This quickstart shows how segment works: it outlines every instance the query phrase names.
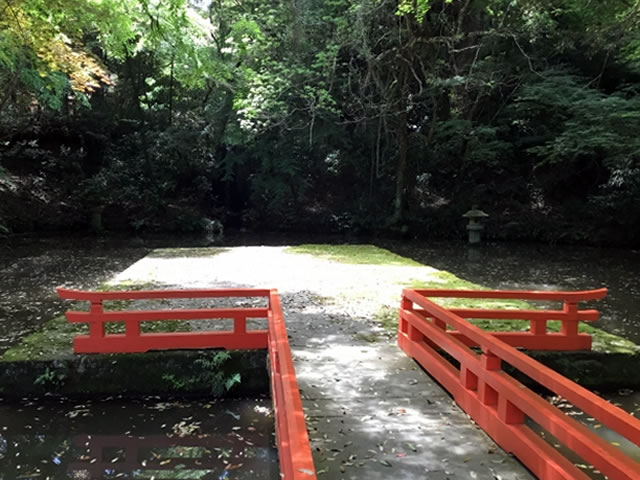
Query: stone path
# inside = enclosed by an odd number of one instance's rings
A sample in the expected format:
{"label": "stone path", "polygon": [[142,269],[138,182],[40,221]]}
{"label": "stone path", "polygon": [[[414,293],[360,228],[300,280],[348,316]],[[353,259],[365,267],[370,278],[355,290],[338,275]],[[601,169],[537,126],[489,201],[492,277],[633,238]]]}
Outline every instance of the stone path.
{"label": "stone path", "polygon": [[412,279],[433,280],[437,271],[429,267],[363,265],[345,265],[304,255],[288,253],[284,247],[238,247],[210,256],[188,257],[176,252],[171,256],[146,257],[115,277],[113,282],[150,282],[185,288],[237,287],[277,288],[280,292],[319,480],[360,479],[372,480],[447,479],[530,480],[534,478],[514,459],[503,452],[459,409],[447,394],[420,367],[397,348],[395,338],[376,324],[372,317],[382,306],[397,307],[403,283]]}

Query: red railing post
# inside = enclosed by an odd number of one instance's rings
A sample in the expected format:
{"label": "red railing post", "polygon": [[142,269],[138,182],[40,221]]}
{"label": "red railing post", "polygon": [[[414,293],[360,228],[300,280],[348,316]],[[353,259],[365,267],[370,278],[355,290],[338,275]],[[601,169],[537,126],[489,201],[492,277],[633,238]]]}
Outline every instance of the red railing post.
{"label": "red railing post", "polygon": [[565,301],[563,305],[563,312],[567,315],[562,319],[561,330],[561,334],[568,337],[574,337],[578,335],[578,319],[577,314],[578,310],[577,303]]}
{"label": "red railing post", "polygon": [[410,299],[406,298],[403,293],[401,300],[401,305],[399,313],[399,318],[398,329],[399,333],[401,333],[405,335],[409,335],[409,325],[407,320],[402,316],[401,311],[404,310],[413,310],[413,303]]}
{"label": "red railing post", "polygon": [[[489,406],[496,405],[498,401],[498,392],[488,384],[484,379],[479,382],[478,393],[479,397],[482,403]],[[480,358],[480,362],[483,369],[487,371],[496,371],[501,370],[501,359],[493,354],[490,350],[483,348]]]}
{"label": "red railing post", "polygon": [[234,333],[238,334],[243,335],[247,333],[246,324],[246,317],[244,316],[240,316],[233,319],[234,321]]}
{"label": "red railing post", "polygon": [[460,372],[461,381],[465,389],[474,391],[478,389],[478,376],[476,375],[464,365],[461,365]]}
{"label": "red railing post", "polygon": [[95,316],[89,323],[89,335],[93,340],[99,341],[104,338],[105,334],[105,326],[101,316],[104,312],[101,298],[100,300],[92,300],[90,303],[90,315]]}
{"label": "red railing post", "polygon": [[500,420],[506,424],[520,424],[524,423],[525,417],[524,413],[513,403],[501,395],[498,399],[498,404],[497,409]]}
{"label": "red railing post", "polygon": [[530,322],[530,331],[532,335],[547,335],[547,319],[532,319]]}

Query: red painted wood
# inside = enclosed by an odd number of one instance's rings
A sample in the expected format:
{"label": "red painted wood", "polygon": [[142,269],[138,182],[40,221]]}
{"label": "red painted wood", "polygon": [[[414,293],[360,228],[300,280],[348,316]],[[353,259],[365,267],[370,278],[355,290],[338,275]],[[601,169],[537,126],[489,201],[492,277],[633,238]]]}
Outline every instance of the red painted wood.
{"label": "red painted wood", "polygon": [[276,290],[272,290],[270,296],[270,324],[269,339],[270,345],[269,354],[272,378],[274,408],[276,412],[277,434],[281,469],[285,479],[308,480],[317,478],[309,445],[309,440],[305,422],[303,409],[296,378],[279,297]]}
{"label": "red painted wood", "polygon": [[100,302],[104,300],[124,300],[147,299],[201,298],[246,297],[268,297],[270,290],[264,289],[200,289],[160,290],[120,291],[109,291],[99,292],[75,290],[58,287],[57,291],[60,298],[72,300],[87,300]]}
{"label": "red painted wood", "polygon": [[[587,350],[591,348],[592,342],[588,334],[578,334],[578,321],[596,321],[600,314],[595,310],[578,310],[577,301],[600,298],[606,294],[606,289],[577,292],[537,292],[466,290],[449,290],[419,289],[413,291],[420,297],[477,298],[547,300],[563,300],[562,310],[500,309],[458,308],[447,309],[451,314],[468,319],[528,320],[530,324],[529,332],[494,333],[494,337],[498,338],[512,346],[535,350]],[[548,320],[561,320],[560,335],[546,331]],[[476,342],[464,337],[461,333],[456,333],[468,346],[478,346]],[[413,300],[406,298],[409,306],[426,317],[430,317],[429,313],[413,307]],[[435,324],[442,329],[447,323],[435,316]]]}
{"label": "red painted wood", "polygon": [[[637,480],[640,476],[640,465],[509,376],[499,368],[500,361],[505,361],[556,393],[561,395],[587,413],[635,443],[640,445],[640,422],[632,416],[549,369],[497,338],[495,332],[485,332],[449,311],[425,298],[418,291],[404,290],[403,307],[400,311],[400,324],[406,327],[399,329],[398,344],[406,353],[414,358],[449,391],[464,410],[505,449],[512,452],[540,478],[545,480],[568,479],[584,479],[588,478],[527,427],[524,421],[525,415],[534,420],[572,450],[612,479]],[[441,355],[443,350],[460,362],[460,369],[456,368]],[[444,331],[431,319],[437,319],[458,332]],[[465,344],[470,342],[483,348],[483,354],[476,353]],[[417,312],[411,309],[415,302],[422,309]],[[542,337],[553,337],[549,334]]]}
{"label": "red painted wood", "polygon": [[[567,318],[567,312],[559,310],[528,310],[506,309],[497,309],[493,310],[489,309],[459,308],[452,308],[448,311],[465,319],[493,319],[516,320],[562,320]],[[578,320],[585,322],[593,322],[598,320],[599,316],[599,312],[595,310],[582,310],[575,313]]]}
{"label": "red painted wood", "polygon": [[[584,350],[590,350],[592,345],[592,337],[587,334],[579,334],[572,337],[568,337],[559,333],[548,333],[537,335],[527,332],[489,332],[493,337],[502,341],[511,346],[532,350],[565,351]],[[460,332],[456,331],[448,331],[448,334],[458,339],[467,346],[472,346],[477,347],[479,344],[470,339]]]}
{"label": "red painted wood", "polygon": [[75,353],[141,353],[156,350],[195,349],[222,348],[230,350],[257,349],[264,349],[267,342],[267,331],[254,331],[241,335],[234,332],[223,331],[219,332],[204,331],[196,332],[145,333],[136,337],[125,334],[114,334],[106,335],[101,339],[96,339],[90,336],[75,336],[73,344]]}
{"label": "red painted wood", "polygon": [[94,313],[78,311],[68,311],[66,314],[67,320],[71,322],[87,322],[91,321],[114,322],[121,322],[130,320],[134,320],[139,322],[146,321],[175,320],[190,320],[224,318],[267,318],[268,308],[227,308],[215,309],[211,309],[186,309],[164,310],[107,311],[102,313]]}
{"label": "red painted wood", "polygon": [[606,287],[601,289],[582,291],[531,291],[509,290],[466,290],[462,289],[458,290],[420,289],[411,289],[422,297],[461,298],[511,299],[532,300],[567,301],[575,302],[602,299],[606,296],[607,292]]}
{"label": "red painted wood", "polygon": [[[435,315],[479,345],[489,349],[513,366],[549,389],[566,398],[573,404],[594,416],[601,417],[606,425],[621,433],[630,429],[627,420],[628,415],[620,409],[610,410],[611,404],[583,388],[568,380],[564,377],[511,347],[461,318],[452,314],[442,307],[409,290],[405,290],[407,297],[422,304],[421,306],[431,315]],[[631,432],[640,439],[640,423],[633,423],[637,425]]]}

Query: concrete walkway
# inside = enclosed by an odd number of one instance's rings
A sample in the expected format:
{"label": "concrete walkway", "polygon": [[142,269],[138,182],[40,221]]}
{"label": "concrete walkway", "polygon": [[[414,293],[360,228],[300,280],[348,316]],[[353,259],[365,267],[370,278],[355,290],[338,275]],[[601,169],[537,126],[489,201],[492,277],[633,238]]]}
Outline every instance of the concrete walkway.
{"label": "concrete walkway", "polygon": [[413,361],[406,357],[395,344],[395,339],[376,324],[372,317],[383,305],[398,307],[402,284],[412,279],[427,279],[437,272],[429,267],[347,265],[288,252],[282,247],[238,247],[210,256],[183,256],[178,250],[170,255],[146,257],[117,276],[112,282],[150,282],[184,288],[241,287],[277,288],[280,292],[319,479],[363,479],[370,480],[449,479],[528,480],[534,478],[514,459],[503,452],[456,406],[448,395]]}

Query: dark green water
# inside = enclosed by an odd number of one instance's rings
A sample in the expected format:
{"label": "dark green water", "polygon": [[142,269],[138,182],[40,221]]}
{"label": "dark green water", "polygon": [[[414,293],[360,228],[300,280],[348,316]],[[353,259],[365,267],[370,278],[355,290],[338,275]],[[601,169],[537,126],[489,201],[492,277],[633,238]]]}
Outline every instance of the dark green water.
{"label": "dark green water", "polygon": [[273,480],[279,478],[279,469],[273,434],[274,426],[270,400],[231,400],[221,401],[149,398],[134,399],[110,399],[80,402],[64,399],[25,400],[16,404],[0,403],[0,480],[117,479],[150,479],[238,480],[242,479]]}

